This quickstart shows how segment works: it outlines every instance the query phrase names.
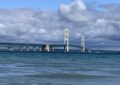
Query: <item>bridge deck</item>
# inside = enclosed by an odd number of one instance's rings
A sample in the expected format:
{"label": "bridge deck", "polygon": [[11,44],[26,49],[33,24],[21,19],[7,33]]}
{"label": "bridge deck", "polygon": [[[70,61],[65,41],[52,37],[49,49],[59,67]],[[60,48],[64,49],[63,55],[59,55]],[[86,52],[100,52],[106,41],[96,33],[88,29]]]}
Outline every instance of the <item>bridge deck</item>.
{"label": "bridge deck", "polygon": [[[26,43],[0,43],[0,46],[12,46],[16,47],[21,46],[35,46],[38,47],[36,46],[41,47],[47,45],[45,44],[38,44]],[[64,47],[64,44],[48,44],[52,47]],[[71,44],[70,47],[74,47],[79,48],[81,47],[79,45]]]}

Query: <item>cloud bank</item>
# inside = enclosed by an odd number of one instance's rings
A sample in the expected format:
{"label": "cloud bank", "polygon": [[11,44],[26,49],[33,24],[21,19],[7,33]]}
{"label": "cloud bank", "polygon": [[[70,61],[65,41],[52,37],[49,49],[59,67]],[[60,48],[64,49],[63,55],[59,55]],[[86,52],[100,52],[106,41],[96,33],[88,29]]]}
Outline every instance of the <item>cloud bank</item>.
{"label": "cloud bank", "polygon": [[62,4],[59,8],[57,12],[51,11],[46,11],[38,9],[26,9],[22,8],[18,9],[0,9],[0,42],[18,42],[37,43],[54,43],[52,42],[58,43],[62,43],[63,41],[63,32],[65,27],[67,26],[70,30],[71,36],[70,34],[71,42],[72,43],[78,43],[79,45],[80,40],[80,36],[81,34],[85,36],[87,45],[88,44],[101,44],[101,47],[105,49],[109,48],[108,47],[107,45],[111,45],[111,47],[110,49],[114,47],[117,49],[117,47],[120,47],[119,45],[120,37],[120,12],[119,10],[120,4],[113,4],[101,5],[100,8],[102,10],[99,10],[99,8],[92,8],[84,3],[82,0],[76,0],[68,4]]}

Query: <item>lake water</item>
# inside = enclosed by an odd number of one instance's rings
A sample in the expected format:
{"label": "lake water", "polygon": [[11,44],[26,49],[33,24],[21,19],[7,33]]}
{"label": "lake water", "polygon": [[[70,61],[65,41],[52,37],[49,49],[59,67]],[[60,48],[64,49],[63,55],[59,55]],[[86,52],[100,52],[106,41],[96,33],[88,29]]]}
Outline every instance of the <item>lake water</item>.
{"label": "lake water", "polygon": [[0,55],[0,85],[120,85],[120,54],[85,54],[65,53],[19,53],[1,52]]}

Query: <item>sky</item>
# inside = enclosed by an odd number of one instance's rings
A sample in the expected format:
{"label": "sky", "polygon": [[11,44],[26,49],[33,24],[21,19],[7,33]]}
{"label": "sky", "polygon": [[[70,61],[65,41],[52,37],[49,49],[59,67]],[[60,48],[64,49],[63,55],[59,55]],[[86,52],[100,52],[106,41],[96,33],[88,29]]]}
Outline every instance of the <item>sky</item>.
{"label": "sky", "polygon": [[[62,4],[66,4],[71,2],[74,0],[0,0],[0,8],[38,8],[46,10],[54,10],[54,11],[58,9],[58,7]],[[92,3],[99,5],[97,4],[101,4],[116,3],[120,3],[120,0],[84,0],[84,2],[90,4],[88,3],[92,4],[94,4]]]}
{"label": "sky", "polygon": [[0,3],[0,8],[28,8],[26,7],[33,8],[38,8],[48,10],[57,10],[57,8],[58,8],[60,4],[65,3],[67,3],[71,1],[72,0],[1,0]]}
{"label": "sky", "polygon": [[80,36],[83,35],[85,36],[86,44],[89,48],[98,49],[99,49],[120,50],[120,44],[119,46],[120,40],[120,11],[119,12],[120,4],[120,0],[0,0],[0,42],[7,42],[36,43],[63,43],[63,36],[64,28],[67,27],[70,31],[70,43],[73,43],[80,44]]}

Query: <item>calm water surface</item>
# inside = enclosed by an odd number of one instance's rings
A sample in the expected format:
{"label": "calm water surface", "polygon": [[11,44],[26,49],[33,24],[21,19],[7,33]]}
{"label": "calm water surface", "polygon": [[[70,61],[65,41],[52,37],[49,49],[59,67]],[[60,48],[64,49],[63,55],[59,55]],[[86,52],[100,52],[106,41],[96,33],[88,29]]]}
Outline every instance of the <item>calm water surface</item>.
{"label": "calm water surface", "polygon": [[69,54],[61,53],[2,53],[1,51],[0,56],[0,85],[120,85],[120,54],[81,54],[67,53]]}

